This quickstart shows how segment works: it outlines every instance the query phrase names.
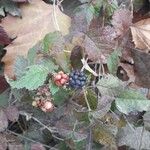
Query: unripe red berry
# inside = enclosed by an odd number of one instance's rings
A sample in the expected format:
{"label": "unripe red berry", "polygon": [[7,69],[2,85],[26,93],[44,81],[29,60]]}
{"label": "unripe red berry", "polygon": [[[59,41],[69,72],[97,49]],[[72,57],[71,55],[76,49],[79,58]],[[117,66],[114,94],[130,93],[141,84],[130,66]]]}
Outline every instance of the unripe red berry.
{"label": "unripe red berry", "polygon": [[58,86],[62,86],[68,82],[69,78],[67,74],[66,75],[63,71],[59,71],[61,72],[57,72],[59,73],[55,75],[54,78],[54,83]]}

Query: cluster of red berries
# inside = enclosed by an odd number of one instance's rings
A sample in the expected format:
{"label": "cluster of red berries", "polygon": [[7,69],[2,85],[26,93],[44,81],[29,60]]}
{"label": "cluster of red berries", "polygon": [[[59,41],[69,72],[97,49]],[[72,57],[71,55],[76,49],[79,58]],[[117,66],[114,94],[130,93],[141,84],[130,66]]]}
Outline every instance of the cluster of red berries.
{"label": "cluster of red berries", "polygon": [[34,101],[32,102],[32,106],[40,108],[42,111],[47,112],[52,112],[54,110],[54,106],[52,102],[51,101],[51,95],[48,85],[44,85],[44,86],[38,88],[37,91],[35,98],[34,96]]}
{"label": "cluster of red berries", "polygon": [[55,84],[60,87],[61,86],[63,86],[68,82],[69,78],[67,74],[66,74],[62,71],[58,72],[57,74],[55,74],[53,79]]}
{"label": "cluster of red berries", "polygon": [[[79,89],[83,87],[86,83],[87,78],[84,73],[78,70],[76,70],[72,71],[69,75],[69,76],[62,71],[59,72],[53,76],[53,81],[57,86],[61,87],[67,84],[68,85],[72,88]],[[52,102],[51,101],[51,95],[50,90],[48,85],[44,85],[42,86],[37,89],[36,96],[35,95],[34,100],[32,104],[35,107],[37,107],[41,109],[42,111],[47,112],[52,112],[54,110],[54,106]]]}

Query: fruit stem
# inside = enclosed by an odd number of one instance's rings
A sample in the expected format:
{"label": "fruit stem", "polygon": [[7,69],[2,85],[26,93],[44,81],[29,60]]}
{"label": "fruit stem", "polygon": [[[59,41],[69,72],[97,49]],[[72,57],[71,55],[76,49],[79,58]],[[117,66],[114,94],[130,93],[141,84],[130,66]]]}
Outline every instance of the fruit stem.
{"label": "fruit stem", "polygon": [[83,87],[83,91],[85,99],[88,109],[88,111],[92,111],[89,104],[86,93],[85,89]]}

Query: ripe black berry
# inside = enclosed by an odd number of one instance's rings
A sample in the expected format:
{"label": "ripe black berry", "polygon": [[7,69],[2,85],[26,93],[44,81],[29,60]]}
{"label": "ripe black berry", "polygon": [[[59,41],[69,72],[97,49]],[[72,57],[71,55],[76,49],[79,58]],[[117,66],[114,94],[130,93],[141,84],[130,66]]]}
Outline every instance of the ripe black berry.
{"label": "ripe black berry", "polygon": [[76,70],[75,70],[71,72],[69,76],[69,83],[70,87],[75,88],[82,88],[86,83],[86,79],[87,79],[84,73],[80,71]]}

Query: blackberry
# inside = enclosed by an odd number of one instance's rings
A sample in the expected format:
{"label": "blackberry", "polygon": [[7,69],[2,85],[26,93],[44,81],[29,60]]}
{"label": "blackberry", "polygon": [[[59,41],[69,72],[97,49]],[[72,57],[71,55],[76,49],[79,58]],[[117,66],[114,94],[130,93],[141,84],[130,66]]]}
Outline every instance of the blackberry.
{"label": "blackberry", "polygon": [[70,73],[69,78],[69,86],[73,88],[82,88],[86,83],[87,78],[85,74],[82,72],[78,70],[74,70]]}

